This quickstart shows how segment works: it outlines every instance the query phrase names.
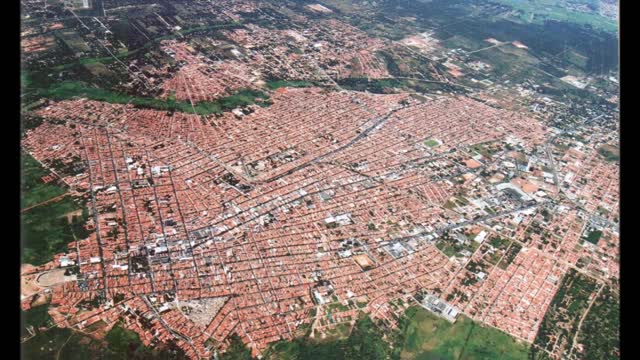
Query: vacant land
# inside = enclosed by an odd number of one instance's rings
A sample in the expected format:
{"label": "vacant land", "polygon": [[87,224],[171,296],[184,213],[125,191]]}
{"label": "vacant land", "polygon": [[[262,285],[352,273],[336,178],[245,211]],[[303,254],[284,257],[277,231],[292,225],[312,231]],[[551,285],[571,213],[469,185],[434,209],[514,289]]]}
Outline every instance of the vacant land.
{"label": "vacant land", "polygon": [[74,235],[79,238],[83,238],[88,235],[83,226],[89,214],[85,211],[82,215],[73,217],[70,225],[65,215],[84,208],[84,206],[77,201],[69,197],[65,197],[59,201],[36,207],[22,214],[21,215],[21,237],[23,249],[21,262],[35,265],[39,265],[52,260],[54,255],[67,249],[67,244],[75,240]]}
{"label": "vacant land", "polygon": [[[407,310],[400,323],[399,330],[392,331],[380,329],[368,316],[359,320],[348,338],[331,341],[322,341],[300,338],[290,342],[281,341],[273,345],[265,355],[266,359],[425,359],[527,359],[528,345],[518,342],[507,334],[493,328],[485,327],[463,316],[454,325],[420,307],[412,307]],[[246,354],[241,346],[234,346],[234,356],[228,353],[226,359],[250,358],[246,355],[237,357],[238,354]]]}
{"label": "vacant land", "polygon": [[[282,341],[274,344],[265,355],[265,359],[302,359],[307,360],[320,359],[354,359],[371,360],[393,358],[392,353],[393,349],[383,339],[384,334],[374,323],[369,317],[364,317],[357,322],[350,335],[346,338],[330,341],[322,341],[306,338],[299,338],[291,342]],[[243,357],[226,357],[223,359],[238,359]]]}
{"label": "vacant land", "polygon": [[[546,0],[521,1],[515,0],[492,0],[498,3],[510,6],[516,11],[520,20],[535,23],[543,23],[549,20],[553,20],[573,23],[583,25],[588,25],[598,29],[609,31],[616,31],[618,27],[615,21],[597,14],[595,2],[591,1],[568,1]],[[570,9],[568,5],[573,4],[574,6],[581,3],[585,10],[579,11]],[[588,7],[590,11],[585,11]]]}
{"label": "vacant land", "polygon": [[526,359],[528,347],[524,343],[520,343],[510,336],[498,330],[484,326],[466,317],[462,316],[453,324],[421,308],[414,307],[407,310],[402,329],[402,343],[397,345],[401,347],[401,359]]}
{"label": "vacant land", "polygon": [[26,153],[22,153],[21,160],[21,208],[26,208],[66,193],[66,189],[58,184],[54,181],[45,184],[40,178],[49,175],[49,171],[45,169],[32,157]]}
{"label": "vacant land", "polygon": [[603,145],[598,149],[598,153],[603,157],[604,157],[606,161],[613,162],[619,161],[620,157],[620,152],[619,148],[613,146],[607,145]]}
{"label": "vacant land", "polygon": [[[423,1],[398,0],[396,7],[387,6],[386,12],[417,17],[416,24],[434,29],[435,36],[445,47],[473,49],[486,46],[485,39],[490,37],[503,41],[519,41],[529,47],[528,53],[532,55],[519,58],[502,53],[501,48],[496,48],[474,54],[478,59],[492,65],[494,74],[507,72],[512,81],[540,76],[540,71],[535,67],[525,66],[535,59],[554,59],[556,55],[566,50],[574,52],[573,57],[579,56],[584,66],[583,71],[597,73],[617,68],[618,59],[616,27],[615,22],[595,14],[590,14],[566,9],[567,2],[561,2],[546,0],[524,1],[508,0],[496,0],[481,3],[470,1],[454,2],[441,0]],[[507,67],[509,59],[516,60],[514,64],[517,75]],[[562,63],[577,65],[567,59]]]}
{"label": "vacant land", "polygon": [[26,327],[33,327],[33,331],[38,331],[39,328],[44,327],[48,327],[53,325],[52,319],[48,314],[48,306],[38,306],[31,309],[27,311],[21,311],[21,338],[29,335]]}

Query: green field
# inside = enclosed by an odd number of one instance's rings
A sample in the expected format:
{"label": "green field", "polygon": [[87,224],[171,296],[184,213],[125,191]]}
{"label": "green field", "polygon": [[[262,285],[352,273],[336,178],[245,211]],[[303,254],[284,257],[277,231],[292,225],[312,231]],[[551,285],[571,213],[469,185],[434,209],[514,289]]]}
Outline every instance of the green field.
{"label": "green field", "polygon": [[[419,359],[426,360],[465,359],[527,359],[529,345],[519,342],[507,334],[493,328],[483,326],[462,315],[452,324],[420,307],[410,307],[399,323],[399,330],[384,330],[378,326],[367,316],[360,319],[349,336],[338,340],[324,341],[316,339],[298,338],[291,342],[283,341],[272,344],[264,355],[264,359],[272,360],[357,359],[369,360],[380,359]],[[235,343],[232,353],[227,354],[223,359],[249,359],[248,355],[241,344]]]}
{"label": "green field", "polygon": [[[65,197],[57,201],[37,206],[30,209],[21,214],[21,226],[22,262],[37,265],[45,263],[51,260],[55,254],[66,250],[68,243],[74,240],[74,233],[80,239],[86,237],[89,233],[82,227],[89,215],[86,210],[79,214],[71,217],[72,221],[70,225],[65,215],[84,208],[84,206],[70,197]],[[45,185],[40,179],[49,173],[34,158],[24,152],[21,157],[22,172],[21,179],[21,208],[27,208],[66,193],[66,189],[52,182]]]}
{"label": "green field", "polygon": [[314,86],[314,83],[308,81],[300,80],[272,80],[267,82],[266,86],[271,90],[273,90],[284,87],[310,87]]}
{"label": "green field", "polygon": [[429,139],[424,141],[425,146],[432,147],[438,146],[439,144],[439,142],[433,139]]}
{"label": "green field", "polygon": [[407,310],[405,319],[402,324],[403,340],[401,344],[401,359],[505,359],[527,359],[528,346],[517,341],[509,335],[493,328],[483,326],[464,316],[460,316],[457,321],[453,324],[421,308],[413,307]]}
{"label": "green field", "polygon": [[611,162],[616,162],[620,160],[620,153],[618,148],[610,146],[603,146],[598,149],[598,153],[603,157],[604,157],[606,161]]}
{"label": "green field", "polygon": [[589,233],[586,239],[586,241],[597,245],[598,242],[602,235],[602,231],[597,230]]}
{"label": "green field", "polygon": [[74,233],[79,240],[89,235],[83,226],[89,214],[85,209],[82,214],[74,217],[70,225],[65,214],[79,210],[85,206],[68,196],[58,201],[33,208],[21,214],[21,243],[23,248],[21,262],[35,265],[39,265],[52,260],[55,254],[66,251],[68,242],[74,241]]}
{"label": "green field", "polygon": [[[393,351],[387,342],[383,341],[383,334],[375,325],[369,317],[364,317],[358,321],[351,333],[348,337],[335,340],[323,340],[304,338],[299,338],[291,342],[281,341],[273,344],[265,354],[263,359],[272,360],[281,360],[285,359],[292,360],[296,359],[305,360],[322,360],[327,359],[338,360],[342,359],[357,360],[359,359],[366,360],[386,359],[392,356]],[[234,356],[227,359],[236,359]]]}
{"label": "green field", "polygon": [[[518,12],[520,20],[533,23],[542,23],[548,20],[552,20],[591,26],[594,28],[612,32],[618,30],[618,25],[614,20],[608,19],[594,12],[586,13],[568,9],[567,4],[572,2],[577,4],[579,1],[536,0],[525,1],[523,0],[491,0],[494,2],[509,6]],[[585,0],[580,2],[584,4],[596,4],[596,1]]]}
{"label": "green field", "polygon": [[46,184],[43,183],[41,179],[44,176],[49,174],[49,171],[45,169],[32,157],[28,154],[22,152],[21,157],[21,208],[25,208],[42,202],[63,194],[67,191],[65,188],[53,182]]}
{"label": "green field", "polygon": [[132,104],[138,107],[197,114],[202,115],[219,114],[227,110],[256,103],[263,105],[267,105],[268,95],[260,91],[247,89],[239,91],[232,95],[209,102],[201,102],[192,107],[191,103],[184,101],[177,101],[173,99],[162,99],[146,97],[138,97],[116,92],[101,88],[91,86],[83,82],[77,81],[66,81],[68,82],[57,83],[45,88],[39,88],[35,89],[39,97],[49,98],[56,100],[63,100],[78,97],[84,97],[93,100],[122,104]]}
{"label": "green field", "polygon": [[355,91],[366,91],[379,94],[388,93],[394,93],[396,89],[400,89],[411,90],[424,93],[431,93],[437,91],[448,92],[461,89],[454,85],[428,81],[411,80],[391,78],[383,79],[375,79],[350,77],[336,81],[342,88]]}

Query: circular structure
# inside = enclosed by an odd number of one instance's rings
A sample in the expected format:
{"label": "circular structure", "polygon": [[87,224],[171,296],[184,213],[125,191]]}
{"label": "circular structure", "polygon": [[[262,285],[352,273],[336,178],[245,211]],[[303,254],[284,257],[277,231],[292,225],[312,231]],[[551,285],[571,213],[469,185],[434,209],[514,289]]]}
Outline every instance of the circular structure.
{"label": "circular structure", "polygon": [[64,274],[66,270],[59,268],[61,269],[56,269],[39,274],[36,278],[36,284],[43,287],[50,287],[71,280],[72,276],[65,276]]}

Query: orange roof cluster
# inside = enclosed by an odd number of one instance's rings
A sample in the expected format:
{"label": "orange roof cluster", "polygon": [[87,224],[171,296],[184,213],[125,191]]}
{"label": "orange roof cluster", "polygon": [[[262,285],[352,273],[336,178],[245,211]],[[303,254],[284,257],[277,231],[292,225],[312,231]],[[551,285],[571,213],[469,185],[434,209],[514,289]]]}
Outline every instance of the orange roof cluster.
{"label": "orange roof cluster", "polygon": [[[462,97],[434,97],[422,101],[403,94],[378,95],[308,88],[274,92],[270,108],[257,108],[240,119],[228,113],[216,118],[143,109],[80,99],[55,103],[37,111],[47,122],[28,133],[23,145],[40,161],[77,155],[87,165],[83,174],[64,178],[74,188],[83,187],[89,191],[95,233],[72,244],[66,258],[79,264],[80,278],[52,290],[52,316],[64,326],[87,326],[98,318],[110,324],[123,315],[127,327],[139,333],[145,344],[173,341],[192,358],[211,356],[214,349],[225,349],[228,336],[237,332],[257,355],[275,340],[293,338],[301,324],[310,324],[317,337],[341,323],[353,324],[359,309],[390,323],[400,309],[388,304],[399,299],[409,302],[416,291],[427,290],[445,298],[466,313],[531,342],[563,272],[579,259],[570,244],[579,242],[581,221],[575,213],[544,221],[531,204],[526,209],[479,176],[481,170],[508,175],[506,143],[516,144],[533,158],[546,133],[537,121]],[[500,234],[525,244],[505,270],[490,264],[486,234]],[[480,247],[463,257],[447,256],[435,246],[444,233],[462,228]],[[568,232],[555,234],[550,242],[528,230],[535,226],[550,230],[557,224]],[[479,157],[470,150],[479,143],[498,153]],[[78,312],[95,297],[106,299],[106,305]],[[528,193],[537,192],[525,182],[514,182]],[[206,310],[206,299],[217,299],[215,310]],[[483,209],[491,203],[497,213],[492,216]],[[469,267],[471,259],[484,270]],[[62,253],[50,267],[59,266]],[[108,303],[122,296],[120,303]]]}

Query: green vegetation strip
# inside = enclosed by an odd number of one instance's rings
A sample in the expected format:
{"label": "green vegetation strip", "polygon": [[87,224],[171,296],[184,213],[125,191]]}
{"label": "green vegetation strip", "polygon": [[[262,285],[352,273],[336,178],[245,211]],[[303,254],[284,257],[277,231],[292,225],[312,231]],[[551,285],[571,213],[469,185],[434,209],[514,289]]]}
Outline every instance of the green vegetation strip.
{"label": "green vegetation strip", "polygon": [[219,114],[227,110],[256,103],[263,105],[268,105],[268,95],[258,90],[242,90],[232,95],[212,101],[196,103],[193,107],[190,102],[182,101],[177,101],[171,98],[163,99],[133,96],[91,86],[83,82],[76,81],[74,82],[65,82],[52,85],[48,88],[35,89],[40,97],[48,98],[56,100],[63,100],[78,97],[84,97],[93,100],[122,104],[132,104],[139,107],[160,110],[184,112],[185,113],[195,113],[199,115]]}
{"label": "green vegetation strip", "polygon": [[300,87],[311,87],[316,85],[315,83],[307,81],[301,80],[272,80],[267,82],[267,88],[273,90],[284,87],[291,87],[295,88]]}

